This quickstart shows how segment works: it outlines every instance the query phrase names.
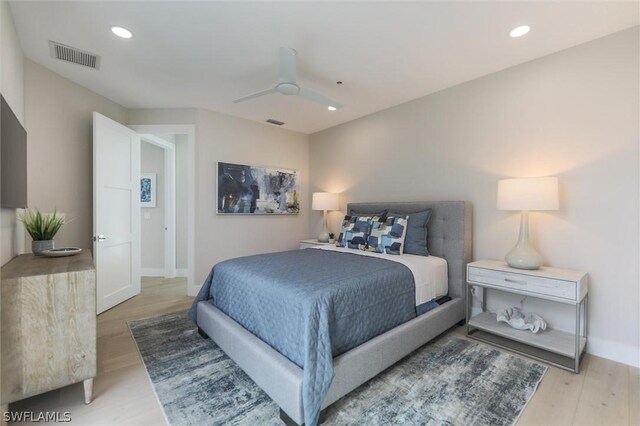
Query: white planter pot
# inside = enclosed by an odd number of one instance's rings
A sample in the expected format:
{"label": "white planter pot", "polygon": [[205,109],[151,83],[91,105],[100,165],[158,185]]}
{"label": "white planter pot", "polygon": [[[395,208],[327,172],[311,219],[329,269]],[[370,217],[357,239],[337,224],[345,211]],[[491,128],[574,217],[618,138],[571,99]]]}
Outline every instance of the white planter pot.
{"label": "white planter pot", "polygon": [[37,241],[36,240],[32,241],[32,251],[35,256],[41,256],[43,255],[43,251],[54,249],[55,245],[53,240],[41,240]]}

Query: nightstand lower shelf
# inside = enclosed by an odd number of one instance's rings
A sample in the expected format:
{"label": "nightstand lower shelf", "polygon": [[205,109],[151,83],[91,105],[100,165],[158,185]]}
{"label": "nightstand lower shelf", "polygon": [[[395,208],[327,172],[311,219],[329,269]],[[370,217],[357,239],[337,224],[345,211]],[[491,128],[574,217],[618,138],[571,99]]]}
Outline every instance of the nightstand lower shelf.
{"label": "nightstand lower shelf", "polygon": [[[477,329],[469,332],[470,337],[496,345],[555,365],[573,371],[575,367],[575,354],[576,338],[574,334],[556,330],[548,329],[535,334],[527,330],[517,330],[504,323],[497,322],[494,314],[484,312],[472,317],[467,326]],[[579,354],[583,355],[586,345],[586,338],[580,337]]]}

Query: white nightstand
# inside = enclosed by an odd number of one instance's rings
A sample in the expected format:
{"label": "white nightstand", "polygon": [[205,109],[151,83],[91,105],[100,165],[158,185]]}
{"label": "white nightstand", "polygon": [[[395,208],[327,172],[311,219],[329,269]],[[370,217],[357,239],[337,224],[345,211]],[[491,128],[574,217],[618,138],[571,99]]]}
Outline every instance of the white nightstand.
{"label": "white nightstand", "polygon": [[321,242],[316,239],[308,239],[306,240],[300,240],[300,242],[299,249],[303,249],[316,247],[321,246],[332,245],[335,243]]}
{"label": "white nightstand", "polygon": [[[512,268],[502,261],[482,260],[467,264],[467,336],[555,365],[579,374],[580,360],[586,349],[587,339],[588,280],[587,274],[583,272],[544,267],[537,270],[524,270]],[[575,332],[571,333],[548,328],[535,334],[527,330],[517,330],[502,322],[497,322],[496,315],[486,311],[488,290],[496,290],[545,300],[551,303],[559,303],[573,306],[575,310]],[[471,316],[471,287],[483,287],[482,313]]]}

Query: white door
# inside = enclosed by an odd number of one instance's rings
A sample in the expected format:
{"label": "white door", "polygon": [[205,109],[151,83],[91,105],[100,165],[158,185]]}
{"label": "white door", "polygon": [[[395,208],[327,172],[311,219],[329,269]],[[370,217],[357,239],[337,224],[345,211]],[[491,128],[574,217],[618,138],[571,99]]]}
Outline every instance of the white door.
{"label": "white door", "polygon": [[140,201],[139,197],[140,179],[140,138],[136,132],[94,111],[93,116],[93,158],[94,236],[93,252],[97,276],[97,312],[100,313],[140,293]]}

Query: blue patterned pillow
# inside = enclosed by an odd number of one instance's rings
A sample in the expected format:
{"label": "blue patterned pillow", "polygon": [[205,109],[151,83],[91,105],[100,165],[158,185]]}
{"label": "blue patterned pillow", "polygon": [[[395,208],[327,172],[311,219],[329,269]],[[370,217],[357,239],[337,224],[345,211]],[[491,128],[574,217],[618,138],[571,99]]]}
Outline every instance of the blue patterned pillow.
{"label": "blue patterned pillow", "polygon": [[364,250],[366,246],[371,224],[372,217],[368,216],[350,216],[346,215],[342,223],[342,228],[336,244],[336,246],[354,249],[360,249]]}
{"label": "blue patterned pillow", "polygon": [[407,229],[408,217],[389,216],[385,218],[376,218],[372,221],[370,233],[365,250],[369,251],[394,255],[401,255],[403,251],[403,247]]}

